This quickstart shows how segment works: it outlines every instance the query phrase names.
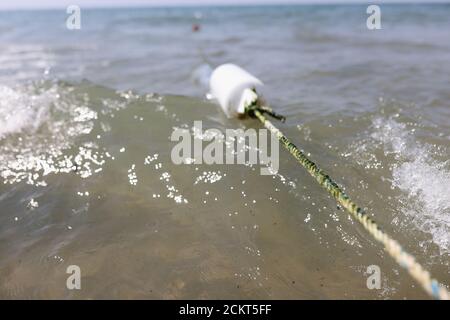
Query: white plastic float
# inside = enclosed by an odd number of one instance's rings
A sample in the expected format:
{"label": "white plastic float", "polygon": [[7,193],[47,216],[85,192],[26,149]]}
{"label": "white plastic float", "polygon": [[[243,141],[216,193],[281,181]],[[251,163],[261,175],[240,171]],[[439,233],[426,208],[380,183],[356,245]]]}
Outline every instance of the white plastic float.
{"label": "white plastic float", "polygon": [[210,93],[219,103],[225,113],[229,117],[237,117],[245,113],[245,106],[254,102],[258,99],[258,97],[254,90],[263,86],[263,83],[258,79],[243,69],[236,65],[232,64],[224,64],[217,67],[212,73],[210,79]]}

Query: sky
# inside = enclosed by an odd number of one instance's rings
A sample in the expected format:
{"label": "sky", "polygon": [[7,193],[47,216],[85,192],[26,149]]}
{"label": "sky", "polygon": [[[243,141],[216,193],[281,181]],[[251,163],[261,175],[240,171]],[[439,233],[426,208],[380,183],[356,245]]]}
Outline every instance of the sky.
{"label": "sky", "polygon": [[65,8],[69,5],[73,4],[78,5],[81,7],[100,7],[135,6],[163,6],[186,5],[213,5],[236,4],[265,4],[284,3],[288,4],[293,3],[315,3],[319,4],[332,3],[359,3],[374,4],[400,2],[450,2],[450,0],[421,0],[374,0],[370,1],[358,0],[276,0],[12,0],[0,0],[0,10],[9,9],[34,9],[57,8]]}

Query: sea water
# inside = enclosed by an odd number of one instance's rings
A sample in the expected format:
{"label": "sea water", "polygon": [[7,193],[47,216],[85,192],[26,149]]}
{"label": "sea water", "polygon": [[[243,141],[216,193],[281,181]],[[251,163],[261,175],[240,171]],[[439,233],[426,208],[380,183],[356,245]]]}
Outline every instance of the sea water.
{"label": "sea water", "polygon": [[[382,5],[381,30],[367,30],[366,6],[301,6],[81,9],[81,30],[66,29],[66,10],[0,12],[0,298],[14,298],[313,298],[427,298],[415,282],[369,237],[285,151],[280,149],[279,171],[274,175],[262,176],[256,166],[195,164],[177,165],[171,161],[171,151],[175,143],[169,140],[174,128],[192,129],[195,121],[202,121],[203,129],[261,129],[255,119],[228,119],[214,102],[204,98],[207,91],[200,83],[209,68],[229,61],[242,66],[264,81],[266,97],[276,111],[288,117],[286,124],[275,122],[299,147],[343,186],[345,191],[442,282],[449,284],[450,242],[450,125],[450,5]],[[68,266],[80,266],[82,290],[69,290],[66,285]],[[381,289],[367,289],[368,267],[374,265],[381,267]],[[201,26],[198,32],[191,31],[193,22]]]}

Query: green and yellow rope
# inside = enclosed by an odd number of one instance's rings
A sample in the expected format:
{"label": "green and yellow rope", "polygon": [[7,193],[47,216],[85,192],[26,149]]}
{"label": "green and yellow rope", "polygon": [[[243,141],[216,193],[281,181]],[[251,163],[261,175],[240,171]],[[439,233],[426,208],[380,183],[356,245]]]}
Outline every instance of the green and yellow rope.
{"label": "green and yellow rope", "polygon": [[[422,267],[411,254],[407,253],[398,242],[382,231],[378,225],[363,209],[353,202],[343,190],[321,169],[313,162],[301,151],[277,128],[264,116],[264,112],[270,115],[274,114],[270,108],[254,105],[247,107],[247,113],[254,117],[258,118],[263,125],[274,134],[282,144],[299,163],[315,178],[317,182],[329,192],[343,208],[345,208],[353,218],[361,224],[377,241],[381,243],[392,258],[401,266],[406,269],[409,273],[425,290],[429,295],[437,299],[445,300],[449,300],[449,293],[445,286],[441,285],[438,281],[432,278],[429,272]],[[275,114],[277,118],[281,117]]]}

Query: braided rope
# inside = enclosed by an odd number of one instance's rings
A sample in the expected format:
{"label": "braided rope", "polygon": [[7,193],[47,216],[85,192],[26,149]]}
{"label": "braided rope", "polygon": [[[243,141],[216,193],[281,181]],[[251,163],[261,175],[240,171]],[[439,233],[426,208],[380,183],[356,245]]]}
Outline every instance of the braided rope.
{"label": "braided rope", "polygon": [[318,182],[323,187],[348,211],[353,218],[357,221],[379,242],[383,244],[385,249],[394,260],[402,267],[406,269],[409,273],[424,289],[428,294],[436,299],[449,300],[450,295],[445,286],[441,285],[438,281],[432,278],[429,272],[424,269],[421,264],[417,262],[413,256],[405,251],[399,243],[384,232],[380,228],[377,224],[362,208],[355,204],[337,184],[321,169],[313,162],[301,151],[277,128],[263,115],[264,110],[261,110],[257,107],[251,107],[246,110],[251,110],[266,128],[276,135],[278,139],[291,154]]}

